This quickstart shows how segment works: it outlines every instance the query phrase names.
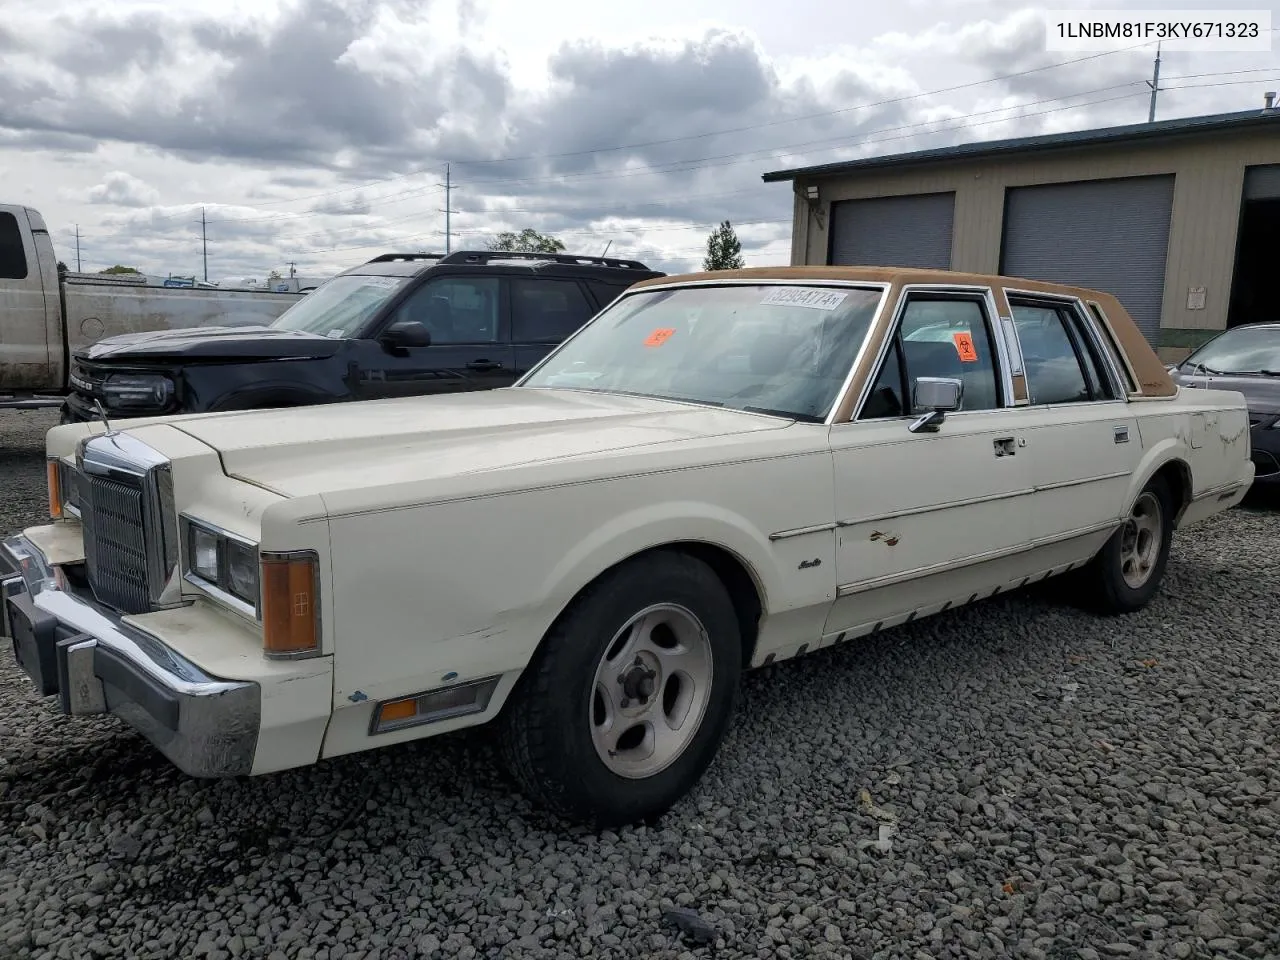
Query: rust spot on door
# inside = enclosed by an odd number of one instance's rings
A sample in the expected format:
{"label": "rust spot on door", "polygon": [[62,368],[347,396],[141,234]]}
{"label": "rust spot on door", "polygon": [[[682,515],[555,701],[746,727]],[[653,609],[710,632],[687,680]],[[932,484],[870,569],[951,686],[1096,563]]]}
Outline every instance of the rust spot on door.
{"label": "rust spot on door", "polygon": [[873,542],[882,541],[888,546],[892,547],[897,545],[899,538],[895,535],[881,532],[877,530],[872,532],[869,539]]}

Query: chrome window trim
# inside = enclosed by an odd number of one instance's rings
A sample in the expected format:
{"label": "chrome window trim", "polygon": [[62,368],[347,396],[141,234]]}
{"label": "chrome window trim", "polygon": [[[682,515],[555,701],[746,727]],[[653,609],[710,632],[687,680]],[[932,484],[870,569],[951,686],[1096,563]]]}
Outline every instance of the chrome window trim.
{"label": "chrome window trim", "polygon": [[[920,293],[943,296],[954,295],[954,299],[969,300],[980,299],[987,312],[986,318],[1000,367],[999,385],[1002,393],[1000,406],[983,410],[959,411],[948,414],[948,419],[957,416],[1006,411],[1014,407],[1010,354],[1004,340],[1002,327],[992,288],[985,285],[916,283],[903,286],[894,310],[887,335],[880,345],[871,373],[863,384],[849,423],[870,422],[862,419],[862,414],[868,401],[871,389],[877,380],[891,345],[897,334],[911,294]],[[882,420],[915,419],[908,414],[900,418],[875,418],[875,423]]]}
{"label": "chrome window trim", "polygon": [[[180,544],[180,563],[183,580],[211,599],[227,606],[242,616],[257,623],[261,623],[261,580],[260,576],[258,598],[253,605],[201,577],[192,570],[189,552],[190,537],[192,528],[199,528],[252,549],[260,555],[260,545],[253,541],[218,525],[195,517],[185,511],[179,514]],[[221,556],[218,563],[222,566]]]}
{"label": "chrome window trim", "polygon": [[[648,293],[681,289],[722,286],[763,286],[828,287],[879,291],[880,295],[867,330],[828,413],[821,424],[829,427],[834,421],[834,417],[849,392],[854,374],[865,355],[869,336],[883,312],[892,286],[891,282],[820,279],[811,280],[766,278],[756,279],[729,278],[692,281],[676,281],[648,286],[638,290],[627,289],[608,306],[603,308],[533,366],[528,372],[512,385],[511,389],[522,388],[531,377],[577,337],[625,300]],[[772,415],[784,419],[796,419],[779,415]]]}
{"label": "chrome window trim", "polygon": [[[1127,400],[1129,392],[1115,363],[1115,358],[1106,343],[1083,299],[1074,295],[1042,292],[1010,287],[1003,287],[1007,302],[1012,298],[1049,302],[1072,311],[1104,361],[1105,372],[1110,382],[1111,389],[1118,394],[1117,400]],[[1073,406],[1079,403],[1043,405],[1038,406]],[[1014,305],[1010,302],[1010,312],[1012,316]],[[1028,384],[1028,398],[1030,398],[1030,384]],[[1111,401],[1086,401],[1092,403]]]}

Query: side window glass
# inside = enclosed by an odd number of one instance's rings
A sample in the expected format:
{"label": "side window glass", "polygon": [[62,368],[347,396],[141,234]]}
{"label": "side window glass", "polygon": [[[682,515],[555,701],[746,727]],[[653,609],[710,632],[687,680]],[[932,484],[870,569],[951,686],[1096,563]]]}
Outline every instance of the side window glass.
{"label": "side window glass", "polygon": [[1089,401],[1092,397],[1080,360],[1060,310],[1055,307],[1010,303],[1021,346],[1030,404],[1037,405],[1071,403]]}
{"label": "side window glass", "polygon": [[24,280],[28,275],[28,266],[24,249],[22,235],[16,216],[9,212],[0,212],[0,279]]}
{"label": "side window glass", "polygon": [[559,343],[575,331],[594,315],[595,311],[575,281],[515,278],[512,282],[512,339],[519,343]]}
{"label": "side window glass", "polygon": [[907,415],[909,411],[904,401],[901,359],[901,348],[896,337],[886,355],[878,377],[864,405],[861,419],[875,419],[899,417]]}
{"label": "side window glass", "polygon": [[627,286],[587,280],[586,282],[601,309],[606,307],[626,290]]}
{"label": "side window glass", "polygon": [[498,339],[499,296],[499,279],[495,277],[445,277],[429,281],[412,294],[396,312],[395,322],[420,321],[430,332],[433,344],[490,343]]}
{"label": "side window glass", "polygon": [[[969,411],[999,408],[1002,404],[994,347],[982,304],[976,300],[934,297],[911,297],[902,317],[900,332],[907,390],[917,377],[937,377],[959,379],[964,383],[961,410]],[[924,412],[912,409],[910,413]]]}
{"label": "side window glass", "polygon": [[1112,381],[1097,338],[1093,336],[1086,322],[1075,309],[1069,308],[1064,311],[1074,339],[1082,354],[1091,392],[1096,399],[1118,400],[1118,394]]}

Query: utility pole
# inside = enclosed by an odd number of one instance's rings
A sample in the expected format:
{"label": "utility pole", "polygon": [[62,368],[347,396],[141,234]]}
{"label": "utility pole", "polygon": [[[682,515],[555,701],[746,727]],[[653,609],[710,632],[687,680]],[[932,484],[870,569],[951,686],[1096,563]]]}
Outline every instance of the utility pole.
{"label": "utility pole", "polygon": [[292,278],[296,277],[296,261],[288,261],[289,271],[289,277]]}
{"label": "utility pole", "polygon": [[203,266],[204,282],[208,282],[207,247],[207,223],[205,213],[205,209],[202,205],[202,221],[201,219],[202,233]]}
{"label": "utility pole", "polygon": [[1157,96],[1159,91],[1159,80],[1161,59],[1160,56],[1160,44],[1158,43],[1156,57],[1154,63],[1153,79],[1146,82],[1151,90],[1148,122],[1153,122],[1155,119],[1157,100]]}
{"label": "utility pole", "polygon": [[446,196],[445,219],[445,252],[447,256],[450,252],[451,242],[451,177],[450,164],[446,162],[446,169],[445,192]]}
{"label": "utility pole", "polygon": [[80,233],[78,224],[76,224],[75,231],[76,250],[77,272],[82,272],[81,264],[80,243]]}

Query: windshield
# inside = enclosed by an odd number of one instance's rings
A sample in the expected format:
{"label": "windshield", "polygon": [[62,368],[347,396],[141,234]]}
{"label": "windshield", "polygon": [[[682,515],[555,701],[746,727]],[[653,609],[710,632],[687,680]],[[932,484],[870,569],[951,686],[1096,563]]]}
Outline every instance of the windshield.
{"label": "windshield", "polygon": [[579,332],[522,383],[522,387],[575,389],[633,394],[762,412],[816,422],[822,421],[833,406],[876,311],[881,292],[864,288],[780,285],[724,285],[641,292],[625,296]]}
{"label": "windshield", "polygon": [[348,338],[354,336],[374,314],[408,278],[366,275],[342,275],[325,282],[281,314],[272,324],[272,328],[302,332],[337,338]]}
{"label": "windshield", "polygon": [[1187,358],[1181,366],[1189,372],[1200,372],[1230,374],[1261,374],[1280,375],[1280,328],[1270,327],[1247,328],[1241,327],[1222,334]]}

